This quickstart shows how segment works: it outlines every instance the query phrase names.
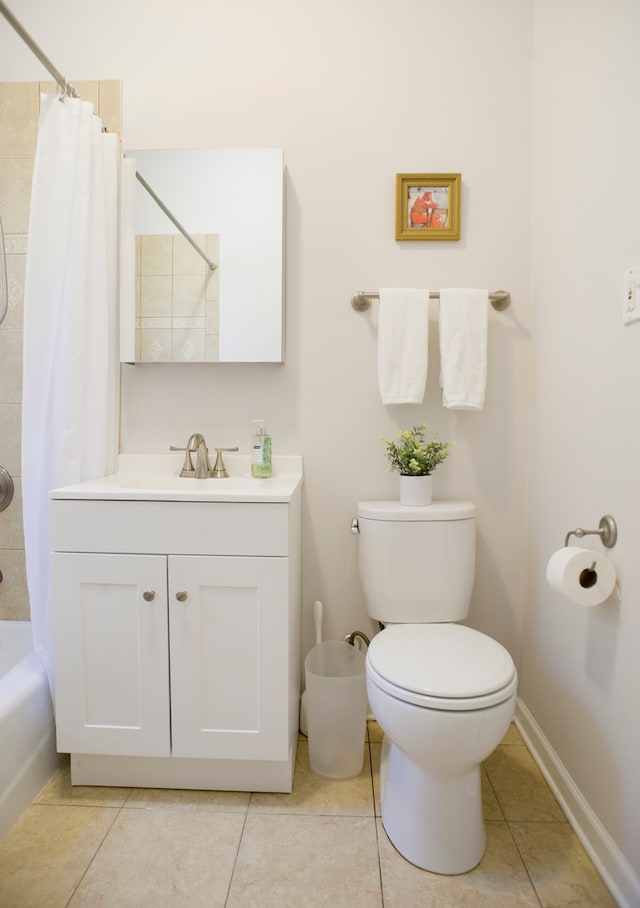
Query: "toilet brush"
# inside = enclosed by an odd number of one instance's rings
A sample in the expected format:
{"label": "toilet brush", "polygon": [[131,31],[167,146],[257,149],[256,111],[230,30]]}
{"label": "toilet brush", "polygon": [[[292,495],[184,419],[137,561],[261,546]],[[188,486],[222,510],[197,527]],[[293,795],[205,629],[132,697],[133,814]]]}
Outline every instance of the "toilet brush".
{"label": "toilet brush", "polygon": [[[322,637],[322,628],[323,606],[322,601],[316,600],[313,604],[313,618],[315,630],[315,645],[320,644]],[[306,689],[302,694],[300,704],[300,732],[306,736],[308,733],[307,719],[306,696]]]}

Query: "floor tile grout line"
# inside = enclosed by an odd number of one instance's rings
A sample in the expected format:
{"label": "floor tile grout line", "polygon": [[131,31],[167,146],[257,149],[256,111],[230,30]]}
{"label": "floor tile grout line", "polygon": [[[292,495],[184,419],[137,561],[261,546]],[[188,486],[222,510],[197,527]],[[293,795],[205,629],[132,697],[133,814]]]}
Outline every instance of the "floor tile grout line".
{"label": "floor tile grout line", "polygon": [[519,856],[536,898],[541,908],[544,908],[544,904],[539,894],[526,862],[525,858],[520,849],[511,827],[511,823],[507,820],[506,823],[511,839]]}
{"label": "floor tile grout line", "polygon": [[382,863],[380,849],[380,840],[378,823],[378,819],[376,814],[375,793],[373,761],[373,755],[371,749],[372,740],[369,740],[368,745],[370,769],[371,771],[371,786],[373,805],[373,819],[376,848],[380,892],[381,908],[384,908],[384,891],[383,882]]}
{"label": "floor tile grout line", "polygon": [[251,799],[251,797],[247,803],[247,807],[245,814],[241,832],[239,837],[235,855],[227,887],[223,908],[227,908],[229,900],[240,853],[247,823],[249,815],[248,807]]}
{"label": "floor tile grout line", "polygon": [[497,792],[485,767],[484,770],[484,775],[489,785],[494,796],[500,812],[503,821],[507,821],[504,811]]}
{"label": "floor tile grout line", "polygon": [[69,898],[65,904],[65,908],[69,908],[79,888],[105,842],[124,807],[124,801],[118,808],[108,807],[97,808],[103,810],[115,810],[115,815],[111,823],[105,832],[94,853],[89,861],[75,886]]}

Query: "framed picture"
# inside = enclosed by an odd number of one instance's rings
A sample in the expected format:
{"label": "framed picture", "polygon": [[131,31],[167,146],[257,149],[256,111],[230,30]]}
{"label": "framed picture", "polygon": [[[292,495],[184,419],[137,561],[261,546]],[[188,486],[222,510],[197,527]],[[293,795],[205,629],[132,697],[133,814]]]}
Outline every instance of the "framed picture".
{"label": "framed picture", "polygon": [[396,240],[460,240],[460,202],[461,174],[396,174]]}

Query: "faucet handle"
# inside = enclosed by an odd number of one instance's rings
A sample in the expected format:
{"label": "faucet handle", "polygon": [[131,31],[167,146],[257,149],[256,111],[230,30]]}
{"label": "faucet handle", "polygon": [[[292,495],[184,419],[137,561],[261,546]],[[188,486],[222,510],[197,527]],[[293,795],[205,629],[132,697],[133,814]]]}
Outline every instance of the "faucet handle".
{"label": "faucet handle", "polygon": [[222,452],[229,451],[237,451],[239,450],[238,446],[234,447],[215,447],[216,455],[216,460],[213,468],[210,473],[211,477],[216,478],[227,478],[229,475],[223,461]]}
{"label": "faucet handle", "polygon": [[170,446],[169,451],[181,451],[185,452],[185,459],[179,476],[190,478],[195,475],[195,470],[191,458],[192,449],[189,447],[182,447]]}

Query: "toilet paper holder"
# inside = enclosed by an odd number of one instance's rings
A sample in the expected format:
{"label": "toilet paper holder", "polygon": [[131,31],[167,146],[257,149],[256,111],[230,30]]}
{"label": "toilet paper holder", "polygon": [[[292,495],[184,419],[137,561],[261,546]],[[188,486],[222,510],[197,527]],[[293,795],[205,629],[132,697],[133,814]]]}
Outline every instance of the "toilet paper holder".
{"label": "toilet paper holder", "polygon": [[604,547],[611,548],[617,543],[617,526],[613,517],[609,515],[604,515],[599,522],[599,528],[595,530],[586,530],[581,528],[577,528],[568,532],[565,537],[564,545],[568,547],[570,537],[574,535],[579,538],[589,535],[600,535]]}

